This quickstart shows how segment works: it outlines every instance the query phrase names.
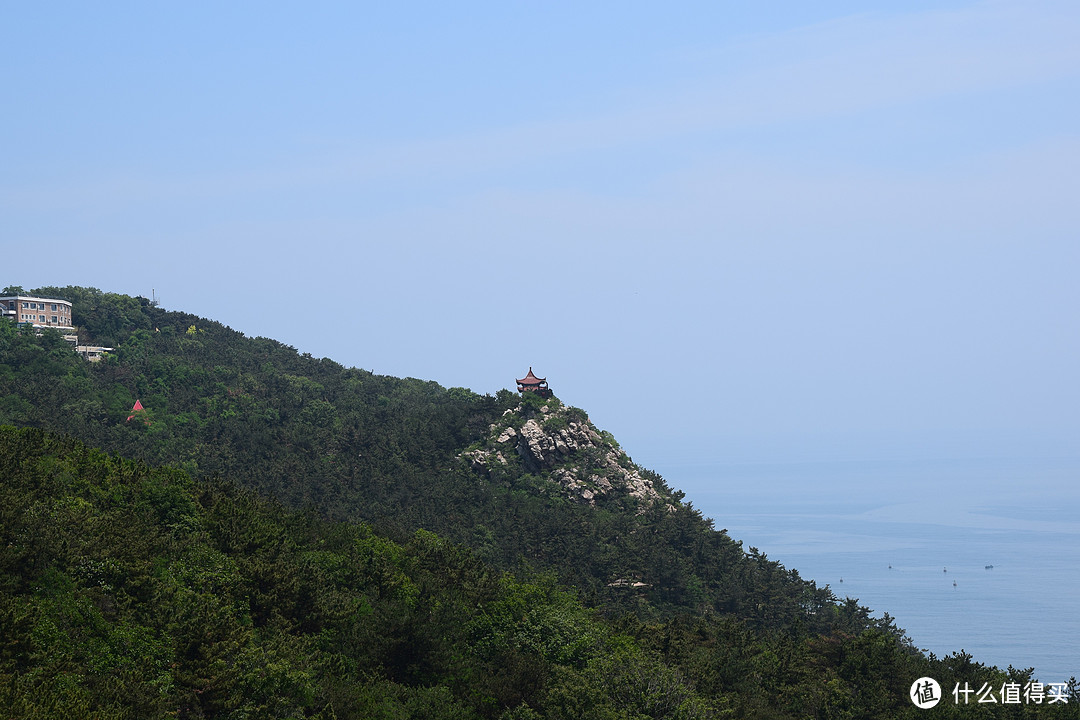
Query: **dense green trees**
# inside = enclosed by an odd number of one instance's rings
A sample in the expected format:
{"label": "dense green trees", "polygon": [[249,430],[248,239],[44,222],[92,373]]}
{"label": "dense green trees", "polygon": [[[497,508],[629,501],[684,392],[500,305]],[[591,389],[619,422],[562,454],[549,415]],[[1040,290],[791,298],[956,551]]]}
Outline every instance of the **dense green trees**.
{"label": "dense green trees", "polygon": [[[659,661],[605,625],[548,577],[529,581],[496,572],[470,552],[423,530],[398,544],[363,526],[322,521],[312,514],[291,514],[225,482],[196,483],[179,471],[123,460],[38,431],[0,428],[0,505],[3,515],[0,558],[0,704],[17,717],[383,717],[479,718],[546,716],[571,717],[707,717],[708,703]],[[636,677],[658,677],[664,688],[648,693],[634,687]]]}
{"label": "dense green trees", "polygon": [[[918,712],[907,700],[907,686],[922,674],[953,682],[1006,682],[1010,673],[955,657],[928,659],[914,649],[886,615],[882,621],[718,531],[654,473],[645,472],[675,503],[629,513],[618,503],[578,504],[559,494],[545,477],[518,470],[482,478],[457,457],[519,400],[508,391],[490,397],[415,379],[392,378],[306,356],[270,339],[249,338],[212,321],[159,308],[149,301],[82,288],[41,288],[37,293],[70,298],[83,340],[117,348],[102,363],[85,363],[61,338],[0,323],[0,422],[72,436],[130,461],[36,431],[3,431],[0,563],[0,703],[18,717],[48,716],[157,717],[173,711],[189,717],[900,717]],[[126,422],[137,397],[148,410]]]}

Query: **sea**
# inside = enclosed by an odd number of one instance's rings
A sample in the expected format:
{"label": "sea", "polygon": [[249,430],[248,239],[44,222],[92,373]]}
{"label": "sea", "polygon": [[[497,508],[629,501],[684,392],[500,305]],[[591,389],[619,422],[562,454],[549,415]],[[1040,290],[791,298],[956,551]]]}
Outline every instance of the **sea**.
{"label": "sea", "polygon": [[877,618],[887,611],[918,647],[941,657],[963,649],[978,662],[999,667],[1034,668],[1036,678],[1047,684],[1080,676],[1080,462],[1080,458],[964,459],[669,465],[663,475],[670,486],[686,491],[686,499],[747,548],[754,547],[821,586],[828,585],[839,598],[854,597]]}

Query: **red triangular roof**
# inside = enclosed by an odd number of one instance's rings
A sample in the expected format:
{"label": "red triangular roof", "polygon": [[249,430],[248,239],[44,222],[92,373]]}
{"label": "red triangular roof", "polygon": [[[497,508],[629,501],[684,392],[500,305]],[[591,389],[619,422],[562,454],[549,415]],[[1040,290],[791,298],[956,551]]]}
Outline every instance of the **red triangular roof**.
{"label": "red triangular roof", "polygon": [[533,373],[531,366],[525,378],[516,380],[517,383],[525,385],[534,385],[546,382],[546,378],[537,378]]}
{"label": "red triangular roof", "polygon": [[131,410],[131,414],[128,416],[126,421],[130,421],[134,417],[137,412],[145,410],[141,403],[140,399],[137,399]]}

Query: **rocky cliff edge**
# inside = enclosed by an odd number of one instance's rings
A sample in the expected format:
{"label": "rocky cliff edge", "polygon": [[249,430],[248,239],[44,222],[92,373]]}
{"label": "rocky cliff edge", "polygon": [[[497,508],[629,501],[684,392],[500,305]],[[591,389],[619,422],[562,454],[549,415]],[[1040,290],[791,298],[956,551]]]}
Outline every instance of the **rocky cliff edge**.
{"label": "rocky cliff edge", "polygon": [[511,477],[517,473],[527,473],[546,479],[564,495],[574,500],[595,506],[598,500],[628,498],[634,500],[641,512],[658,501],[672,506],[673,502],[657,476],[636,466],[609,433],[598,431],[582,410],[564,405],[556,398],[544,399],[526,394],[517,407],[507,410],[499,420],[491,425],[487,439],[467,450],[461,456],[476,471],[492,479]]}

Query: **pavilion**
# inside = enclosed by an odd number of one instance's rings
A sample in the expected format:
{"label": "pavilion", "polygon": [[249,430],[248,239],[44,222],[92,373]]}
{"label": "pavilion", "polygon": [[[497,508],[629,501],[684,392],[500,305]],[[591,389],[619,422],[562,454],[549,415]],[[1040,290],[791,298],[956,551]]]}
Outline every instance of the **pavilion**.
{"label": "pavilion", "polygon": [[534,375],[531,366],[526,376],[521,379],[517,379],[518,391],[523,393],[526,392],[532,392],[537,394],[542,397],[547,398],[551,397],[552,393],[545,378],[539,378]]}

